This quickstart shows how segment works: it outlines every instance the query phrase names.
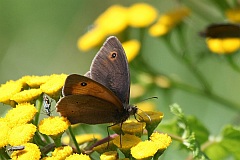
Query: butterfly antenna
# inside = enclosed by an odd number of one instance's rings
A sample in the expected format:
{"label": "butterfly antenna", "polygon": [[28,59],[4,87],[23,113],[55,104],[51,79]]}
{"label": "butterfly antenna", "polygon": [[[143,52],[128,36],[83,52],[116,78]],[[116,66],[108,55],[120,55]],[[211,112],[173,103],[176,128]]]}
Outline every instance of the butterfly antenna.
{"label": "butterfly antenna", "polygon": [[158,97],[154,96],[155,97],[150,97],[142,100],[139,102],[138,103],[151,99],[158,99]]}

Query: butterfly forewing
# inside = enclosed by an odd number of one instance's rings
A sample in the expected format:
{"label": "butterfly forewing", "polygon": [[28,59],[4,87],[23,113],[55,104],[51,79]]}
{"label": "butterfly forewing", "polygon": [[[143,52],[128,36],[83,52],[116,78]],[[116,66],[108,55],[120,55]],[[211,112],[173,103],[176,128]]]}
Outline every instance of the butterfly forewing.
{"label": "butterfly forewing", "polygon": [[101,99],[105,99],[103,100],[108,101],[115,105],[119,110],[120,112],[123,108],[122,109],[122,104],[115,95],[111,91],[101,84],[87,77],[75,74],[70,74],[66,79],[65,84],[63,88],[63,94],[64,96],[73,95],[88,95],[100,98]]}
{"label": "butterfly forewing", "polygon": [[69,121],[73,124],[78,123],[94,124],[111,123],[117,123],[121,114],[114,104],[111,103],[102,99],[88,95],[70,95],[65,97],[64,97],[58,101],[57,106],[57,111],[61,113],[61,116],[67,117]]}
{"label": "butterfly forewing", "polygon": [[128,104],[129,102],[130,82],[129,73],[128,62],[124,51],[121,44],[117,38],[113,36],[110,36],[106,41],[103,45],[103,46],[97,54],[94,59],[91,65],[90,72],[90,78],[100,83],[105,86],[115,94],[123,104]]}

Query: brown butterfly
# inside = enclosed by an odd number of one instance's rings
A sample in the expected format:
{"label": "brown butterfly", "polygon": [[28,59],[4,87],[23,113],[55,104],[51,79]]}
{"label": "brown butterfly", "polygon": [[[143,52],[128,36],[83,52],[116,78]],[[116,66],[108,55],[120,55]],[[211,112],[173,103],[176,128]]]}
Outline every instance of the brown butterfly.
{"label": "brown butterfly", "polygon": [[69,75],[66,80],[62,91],[63,93],[63,98],[60,99],[56,105],[58,113],[59,111],[62,116],[66,117],[72,124],[78,123],[93,124],[112,123],[116,124],[120,123],[121,124],[128,119],[130,115],[135,115],[138,110],[136,106],[129,105],[130,81],[130,76],[127,59],[123,48],[121,44],[117,38],[111,35],[105,42],[93,60],[89,71],[85,75],[85,76],[74,74]]}

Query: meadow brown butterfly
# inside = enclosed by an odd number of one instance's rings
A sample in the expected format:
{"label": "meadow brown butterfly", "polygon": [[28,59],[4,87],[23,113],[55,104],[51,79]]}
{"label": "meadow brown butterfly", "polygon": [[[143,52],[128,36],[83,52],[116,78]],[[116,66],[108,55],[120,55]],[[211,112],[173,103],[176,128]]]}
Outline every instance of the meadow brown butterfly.
{"label": "meadow brown butterfly", "polygon": [[62,92],[63,96],[56,105],[58,113],[59,111],[62,116],[66,117],[72,124],[80,123],[91,124],[99,124],[106,123],[121,124],[128,119],[130,115],[134,115],[138,112],[136,106],[129,105],[130,83],[130,76],[127,59],[123,48],[121,44],[117,38],[111,35],[105,42],[93,60],[89,71],[85,75],[85,76],[74,74],[69,75],[66,79]]}

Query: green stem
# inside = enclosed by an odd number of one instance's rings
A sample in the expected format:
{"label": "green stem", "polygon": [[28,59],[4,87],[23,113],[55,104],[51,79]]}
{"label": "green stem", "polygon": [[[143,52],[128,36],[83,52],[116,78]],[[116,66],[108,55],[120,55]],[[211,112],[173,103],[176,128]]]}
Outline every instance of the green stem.
{"label": "green stem", "polygon": [[56,137],[52,138],[56,146],[57,147],[61,147],[62,146],[61,139],[62,135],[63,134],[59,135]]}
{"label": "green stem", "polygon": [[6,148],[1,148],[0,151],[0,158],[4,160],[10,159],[10,158],[5,149]]}
{"label": "green stem", "polygon": [[232,56],[234,55],[228,55],[226,56],[225,57],[227,61],[231,67],[233,69],[239,73],[240,73],[240,68],[234,61]]}
{"label": "green stem", "polygon": [[80,149],[74,134],[71,126],[69,126],[68,131],[69,129],[69,133],[76,148],[78,153],[81,153]]}
{"label": "green stem", "polygon": [[167,40],[164,41],[166,45],[171,50],[170,53],[176,58],[180,61],[185,62],[183,63],[196,78],[201,84],[205,91],[206,92],[210,92],[211,90],[211,88],[207,81],[201,72],[196,67],[187,56],[179,54],[178,52],[172,44],[170,40],[170,36],[166,35],[168,36],[165,36],[165,39]]}
{"label": "green stem", "polygon": [[35,126],[37,126],[39,122],[39,119],[41,111],[43,100],[42,96],[38,96],[40,97],[36,100],[36,107],[38,111],[35,116],[35,118],[34,122],[33,122]]}

